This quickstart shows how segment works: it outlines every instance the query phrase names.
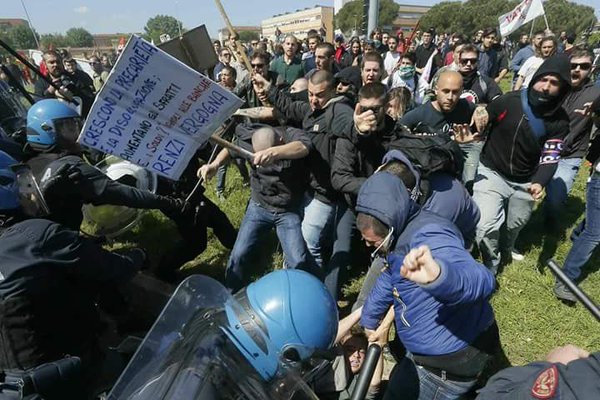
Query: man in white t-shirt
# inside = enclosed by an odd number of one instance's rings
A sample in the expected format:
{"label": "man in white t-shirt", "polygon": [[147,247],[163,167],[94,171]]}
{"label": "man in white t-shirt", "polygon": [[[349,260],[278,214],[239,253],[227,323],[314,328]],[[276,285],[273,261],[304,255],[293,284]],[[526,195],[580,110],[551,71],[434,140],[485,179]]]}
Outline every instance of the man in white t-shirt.
{"label": "man in white t-shirt", "polygon": [[387,44],[389,49],[384,55],[384,68],[388,76],[392,74],[392,72],[400,59],[400,54],[397,50],[398,40],[396,36],[389,36]]}
{"label": "man in white t-shirt", "polygon": [[535,56],[531,57],[524,62],[519,71],[517,80],[515,84],[515,90],[519,90],[528,86],[533,76],[539,67],[544,61],[546,59],[556,53],[557,45],[556,37],[551,36],[543,38],[540,47],[540,54],[536,54]]}

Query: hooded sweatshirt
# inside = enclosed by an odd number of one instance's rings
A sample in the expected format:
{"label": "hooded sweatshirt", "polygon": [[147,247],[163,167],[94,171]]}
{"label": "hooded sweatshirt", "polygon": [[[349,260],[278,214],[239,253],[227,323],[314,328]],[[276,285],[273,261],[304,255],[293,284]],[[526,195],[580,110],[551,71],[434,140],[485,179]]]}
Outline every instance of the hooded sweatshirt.
{"label": "hooded sweatshirt", "polygon": [[[361,324],[368,329],[375,329],[390,306],[394,305],[397,333],[408,351],[416,355],[432,356],[449,354],[464,349],[494,322],[494,315],[488,300],[495,287],[494,277],[484,266],[475,261],[465,248],[459,230],[448,220],[425,210],[420,210],[410,198],[406,188],[400,180],[388,172],[380,172],[367,179],[360,190],[356,208],[358,212],[370,215],[378,219],[389,227],[393,227],[392,242],[393,250],[387,257],[388,268],[382,271],[362,310]],[[404,258],[410,250],[422,245],[428,245],[434,258],[441,268],[441,273],[435,281],[425,285],[420,285],[401,277],[400,271]]]}
{"label": "hooded sweatshirt", "polygon": [[[533,77],[530,86],[526,88],[528,101],[534,115],[542,119],[545,130],[542,136],[537,136],[531,127],[522,105],[520,91],[510,92],[494,100],[487,108],[490,121],[489,134],[481,156],[481,162],[487,167],[497,172],[510,181],[521,183],[532,182],[545,186],[553,176],[559,161],[564,139],[569,131],[569,117],[561,106],[571,86],[570,67],[568,59],[563,56],[553,56],[545,60]],[[556,75],[562,82],[561,91],[553,100],[542,105],[535,105],[538,97],[533,89],[534,83],[547,74]]]}
{"label": "hooded sweatshirt", "polygon": [[[429,185],[429,194],[422,206],[422,209],[432,212],[454,223],[460,231],[464,239],[466,247],[469,247],[474,238],[477,224],[480,218],[480,212],[478,207],[461,182],[447,173],[438,172],[432,174],[427,178]],[[398,150],[391,150],[383,157],[383,164],[396,160],[404,163],[415,176],[416,188],[420,188],[421,180],[420,173],[402,151]],[[418,201],[418,194],[413,190],[414,196],[410,195],[413,200]]]}

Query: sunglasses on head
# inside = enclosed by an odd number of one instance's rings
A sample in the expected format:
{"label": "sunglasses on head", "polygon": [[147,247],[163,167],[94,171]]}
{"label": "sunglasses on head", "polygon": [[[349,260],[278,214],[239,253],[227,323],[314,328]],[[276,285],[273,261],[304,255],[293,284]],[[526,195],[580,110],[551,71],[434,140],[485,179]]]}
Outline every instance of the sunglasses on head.
{"label": "sunglasses on head", "polygon": [[574,70],[578,67],[582,70],[589,70],[591,67],[591,63],[571,63],[571,69]]}
{"label": "sunglasses on head", "polygon": [[459,63],[463,65],[467,65],[469,63],[473,64],[473,65],[478,63],[478,59],[476,58],[461,58],[460,60],[459,58]]}

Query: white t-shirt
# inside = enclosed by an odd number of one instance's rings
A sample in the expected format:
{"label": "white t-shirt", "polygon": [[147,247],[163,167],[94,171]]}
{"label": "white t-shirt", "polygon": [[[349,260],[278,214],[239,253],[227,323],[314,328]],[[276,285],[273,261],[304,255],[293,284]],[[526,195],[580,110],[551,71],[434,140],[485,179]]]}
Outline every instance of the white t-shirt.
{"label": "white t-shirt", "polygon": [[392,71],[397,64],[400,58],[400,53],[397,52],[393,53],[388,51],[384,60],[384,68],[389,76],[390,74],[391,76]]}
{"label": "white t-shirt", "polygon": [[523,64],[519,70],[518,75],[523,77],[524,81],[522,87],[527,88],[537,70],[543,62],[544,60],[542,57],[533,56],[526,60]]}

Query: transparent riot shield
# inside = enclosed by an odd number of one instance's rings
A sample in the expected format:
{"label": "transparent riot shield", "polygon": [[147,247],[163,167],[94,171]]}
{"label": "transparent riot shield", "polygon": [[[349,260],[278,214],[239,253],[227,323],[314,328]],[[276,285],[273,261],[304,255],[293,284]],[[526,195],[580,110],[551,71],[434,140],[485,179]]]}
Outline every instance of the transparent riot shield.
{"label": "transparent riot shield", "polygon": [[[96,206],[89,204],[85,204],[82,209],[84,218],[81,228],[82,232],[91,236],[112,238],[130,230],[139,221],[145,211],[124,206],[110,205],[102,205]],[[142,190],[147,190],[152,192],[156,192],[157,184],[157,176],[143,168],[114,156],[108,156],[95,166],[110,178],[119,182],[130,185]]]}
{"label": "transparent riot shield", "polygon": [[243,309],[220,283],[208,277],[196,275],[186,279],[177,289],[108,396],[109,400],[213,399],[317,399],[316,395],[312,392],[292,367],[283,365],[277,377],[268,383],[255,371],[227,334],[228,324],[225,307],[234,307],[243,313]]}

